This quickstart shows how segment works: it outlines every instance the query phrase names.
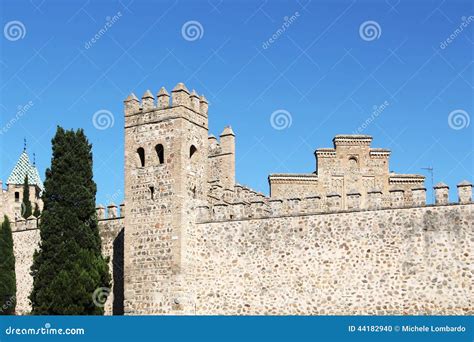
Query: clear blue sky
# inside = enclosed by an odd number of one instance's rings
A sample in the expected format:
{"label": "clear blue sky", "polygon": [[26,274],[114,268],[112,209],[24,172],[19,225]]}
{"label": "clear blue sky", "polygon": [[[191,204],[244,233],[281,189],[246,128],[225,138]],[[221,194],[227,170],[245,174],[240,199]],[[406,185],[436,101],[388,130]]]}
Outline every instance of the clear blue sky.
{"label": "clear blue sky", "polygon": [[[436,182],[443,181],[451,186],[451,197],[455,200],[455,184],[464,179],[473,180],[473,85],[474,10],[472,1],[306,1],[130,1],[33,1],[8,0],[1,3],[1,22],[2,28],[0,65],[1,75],[1,179],[6,180],[23,147],[23,138],[28,139],[28,153],[35,152],[37,164],[42,178],[51,158],[51,140],[57,124],[67,128],[83,128],[93,145],[95,180],[98,186],[97,203],[121,202],[123,195],[123,99],[133,90],[140,98],[147,88],[155,94],[163,84],[170,90],[179,81],[205,95],[210,101],[210,132],[219,135],[224,126],[230,124],[236,133],[237,181],[268,194],[267,174],[278,172],[311,172],[315,170],[314,148],[331,147],[334,134],[355,132],[368,118],[371,122],[359,132],[374,136],[373,146],[392,149],[391,168],[394,172],[426,174],[430,188],[429,174],[421,168],[433,166]],[[93,125],[94,112],[107,110],[113,115],[114,125],[102,130]],[[271,123],[272,113],[279,110],[291,117],[291,126],[275,129]],[[197,33],[191,29],[183,36],[183,25],[190,21],[198,21]],[[388,103],[380,113],[373,115],[373,108]],[[99,33],[107,23],[113,22],[104,34]],[[18,108],[26,105],[27,109],[18,115]],[[91,43],[96,33],[99,39]]]}

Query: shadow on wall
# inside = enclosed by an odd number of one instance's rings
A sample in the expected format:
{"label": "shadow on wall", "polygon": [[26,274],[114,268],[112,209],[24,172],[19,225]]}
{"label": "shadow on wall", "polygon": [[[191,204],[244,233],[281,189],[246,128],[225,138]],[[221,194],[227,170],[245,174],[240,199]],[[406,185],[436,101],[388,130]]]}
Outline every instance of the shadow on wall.
{"label": "shadow on wall", "polygon": [[114,241],[113,246],[113,310],[113,315],[124,315],[124,229],[122,229]]}

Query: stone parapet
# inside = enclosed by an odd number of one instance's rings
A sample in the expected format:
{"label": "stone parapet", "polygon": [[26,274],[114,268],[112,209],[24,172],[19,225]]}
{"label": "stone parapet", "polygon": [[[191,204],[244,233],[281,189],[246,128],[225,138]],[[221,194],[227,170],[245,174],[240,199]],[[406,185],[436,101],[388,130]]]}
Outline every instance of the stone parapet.
{"label": "stone parapet", "polygon": [[[251,200],[238,199],[231,203],[214,198],[207,204],[195,207],[198,222],[209,221],[220,221],[279,217],[342,212],[367,211],[416,207],[426,207],[426,189],[421,187],[410,189],[410,201],[407,201],[406,190],[396,189],[390,190],[386,202],[382,191],[378,189],[372,189],[365,194],[366,206],[362,206],[363,194],[354,190],[345,195],[347,209],[342,208],[342,196],[337,193],[327,194],[324,199],[319,196],[315,196],[288,198],[269,198],[240,185],[235,187],[233,192],[237,198],[247,198]],[[458,204],[471,203],[472,187],[469,182],[465,181],[457,185],[460,193]],[[447,185],[443,185],[434,189],[439,191],[447,189]],[[443,203],[438,202],[434,205],[450,204],[445,200]]]}
{"label": "stone parapet", "polygon": [[134,93],[130,94],[124,101],[124,111],[126,116],[154,110],[161,110],[173,107],[183,106],[195,112],[207,117],[208,113],[208,101],[203,95],[199,96],[194,90],[190,92],[183,83],[178,83],[172,91],[170,96],[166,89],[162,87],[155,98],[150,90],[147,90],[140,101]]}

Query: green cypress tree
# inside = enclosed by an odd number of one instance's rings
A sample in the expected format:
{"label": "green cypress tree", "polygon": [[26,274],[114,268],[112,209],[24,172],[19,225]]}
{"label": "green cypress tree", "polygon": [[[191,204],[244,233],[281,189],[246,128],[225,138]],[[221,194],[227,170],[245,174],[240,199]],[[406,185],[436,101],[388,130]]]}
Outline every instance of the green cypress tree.
{"label": "green cypress tree", "polygon": [[26,175],[24,179],[23,191],[22,210],[22,214],[23,218],[27,219],[28,218],[32,215],[32,205],[30,199],[29,184],[28,179],[28,175]]}
{"label": "green cypress tree", "polygon": [[13,240],[11,228],[9,220],[7,216],[4,216],[4,220],[0,229],[0,315],[11,315],[15,314],[16,300],[16,286],[15,263],[15,259],[13,247]]}
{"label": "green cypress tree", "polygon": [[99,289],[99,295],[107,295],[110,282],[107,260],[101,255],[101,243],[95,210],[96,185],[93,179],[91,146],[82,130],[66,131],[58,126],[56,134],[52,141],[52,157],[51,166],[47,171],[44,185],[42,218],[39,226],[41,239],[39,251],[35,252],[31,273],[33,277],[33,288],[30,298],[32,305],[32,313],[40,315],[103,315],[102,301],[104,297],[96,298]]}
{"label": "green cypress tree", "polygon": [[41,214],[39,207],[37,203],[35,203],[35,208],[33,214],[34,217],[38,218]]}

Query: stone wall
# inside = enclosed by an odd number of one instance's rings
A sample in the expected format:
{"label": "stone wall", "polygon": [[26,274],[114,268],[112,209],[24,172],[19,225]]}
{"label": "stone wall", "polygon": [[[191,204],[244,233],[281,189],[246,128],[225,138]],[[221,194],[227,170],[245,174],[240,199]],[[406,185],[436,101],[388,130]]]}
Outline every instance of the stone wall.
{"label": "stone wall", "polygon": [[111,291],[105,290],[110,294],[104,308],[106,315],[123,315],[124,309],[123,303],[124,299],[124,253],[124,218],[110,218],[110,219],[99,220],[99,228],[102,241],[102,247],[103,255],[109,258],[109,268],[112,278],[112,286],[110,290]]}
{"label": "stone wall", "polygon": [[34,251],[37,249],[40,241],[40,234],[38,229],[30,229],[17,230],[13,232],[13,236],[15,260],[16,281],[17,291],[17,297],[16,314],[21,315],[28,314],[31,310],[30,302],[28,298],[32,289],[33,280],[30,274],[30,269],[32,264]]}
{"label": "stone wall", "polygon": [[196,225],[194,250],[188,254],[193,256],[193,277],[188,278],[189,293],[187,299],[190,309],[186,312],[204,315],[339,315],[370,314],[387,315],[422,314],[447,315],[474,314],[474,274],[473,263],[474,223],[473,203],[464,205],[450,205],[327,214],[313,214],[282,217],[215,222],[204,222]]}
{"label": "stone wall", "polygon": [[[163,306],[175,307],[175,313],[206,315],[211,314],[239,315],[256,314],[285,315],[350,314],[442,314],[447,315],[474,314],[474,271],[473,266],[474,220],[473,203],[348,212],[299,214],[289,211],[283,215],[272,217],[199,222],[191,229],[185,253],[187,269],[183,283],[183,291],[180,295],[162,296]],[[110,257],[109,265],[114,285],[105,306],[106,314],[123,314],[123,254],[124,218],[99,220],[104,255]],[[29,274],[33,253],[39,242],[39,230],[13,226],[17,277],[17,314],[27,314],[30,310],[28,296],[31,290],[32,280]]]}
{"label": "stone wall", "polygon": [[[28,297],[31,292],[33,282],[30,274],[30,270],[33,260],[34,251],[39,248],[40,238],[40,231],[36,228],[37,220],[29,220],[27,221],[20,221],[12,223],[14,246],[17,293],[17,300],[16,313],[19,315],[27,315],[31,310],[31,305]],[[113,281],[113,286],[104,308],[106,314],[114,314],[118,315],[123,314],[123,245],[124,225],[123,218],[105,219],[99,221],[99,227],[104,257],[110,257],[109,266]],[[104,289],[108,293],[110,290]]]}

